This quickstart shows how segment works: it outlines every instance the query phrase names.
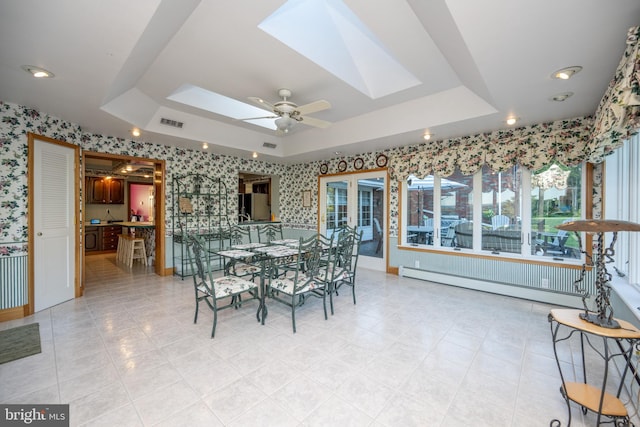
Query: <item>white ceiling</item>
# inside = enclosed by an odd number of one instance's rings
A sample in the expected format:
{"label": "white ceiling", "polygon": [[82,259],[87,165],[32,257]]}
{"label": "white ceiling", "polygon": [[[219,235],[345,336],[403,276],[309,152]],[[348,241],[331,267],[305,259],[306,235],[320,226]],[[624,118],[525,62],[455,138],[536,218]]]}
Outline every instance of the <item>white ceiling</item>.
{"label": "white ceiling", "polygon": [[[523,125],[593,114],[624,51],[627,28],[640,24],[640,0],[567,0],[345,0],[346,5],[361,19],[393,57],[422,82],[418,85],[374,100],[258,28],[259,24],[286,2],[279,0],[55,0],[0,0],[0,100],[30,107],[80,125],[84,131],[130,139],[133,126],[142,129],[142,141],[200,149],[202,142],[209,142],[208,151],[247,157],[256,150],[264,160],[288,163],[335,157],[337,150],[347,155],[419,143],[426,128],[439,139],[506,128],[505,119],[514,114]],[[293,90],[292,101],[300,105],[323,99],[330,102],[333,108],[310,115],[334,123],[324,130],[299,124],[287,135],[168,100],[168,96],[187,83],[246,103],[251,95],[275,103],[279,87]],[[53,71],[55,79],[33,79],[20,66],[34,65]],[[552,72],[576,64],[584,69],[568,81],[551,79]],[[550,102],[549,97],[569,90],[576,95],[563,102]],[[162,117],[185,123],[182,130],[160,124]],[[275,149],[263,148],[264,141],[277,144]]]}

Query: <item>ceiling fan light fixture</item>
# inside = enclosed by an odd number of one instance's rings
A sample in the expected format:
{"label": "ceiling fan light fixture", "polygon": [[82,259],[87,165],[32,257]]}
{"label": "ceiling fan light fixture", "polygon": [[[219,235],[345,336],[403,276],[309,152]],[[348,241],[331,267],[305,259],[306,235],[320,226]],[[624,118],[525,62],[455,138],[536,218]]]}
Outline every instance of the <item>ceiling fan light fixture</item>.
{"label": "ceiling fan light fixture", "polygon": [[566,67],[557,71],[552,74],[552,77],[556,79],[567,80],[569,79],[575,74],[582,70],[582,66],[572,66],[570,67]]}
{"label": "ceiling fan light fixture", "polygon": [[275,124],[278,130],[283,132],[286,133],[292,128],[295,122],[293,119],[292,119],[287,115],[285,115],[275,120]]}

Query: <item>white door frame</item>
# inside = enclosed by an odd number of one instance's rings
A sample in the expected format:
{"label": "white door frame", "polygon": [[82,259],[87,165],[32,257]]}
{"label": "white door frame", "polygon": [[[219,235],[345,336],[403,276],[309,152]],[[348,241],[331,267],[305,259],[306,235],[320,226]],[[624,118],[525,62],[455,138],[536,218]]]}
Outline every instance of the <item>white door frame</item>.
{"label": "white door frame", "polygon": [[69,246],[67,256],[73,258],[73,269],[67,273],[73,278],[73,292],[75,299],[83,294],[80,285],[80,261],[79,257],[80,251],[79,214],[79,181],[80,177],[79,170],[79,146],[28,132],[28,204],[30,208],[28,212],[28,273],[29,277],[28,292],[28,304],[25,309],[25,314],[31,314],[35,312],[36,263],[43,263],[36,256],[36,242],[37,234],[41,232],[35,229],[36,225],[34,209],[35,203],[35,187],[40,184],[35,182],[35,158],[36,142],[48,143],[72,149],[74,158],[73,171],[69,171],[73,176],[73,199],[72,242]]}
{"label": "white door frame", "polygon": [[348,225],[351,227],[357,226],[358,214],[358,181],[362,179],[371,178],[384,178],[385,182],[384,186],[383,205],[384,210],[382,228],[385,238],[382,258],[378,258],[360,255],[358,261],[358,266],[380,271],[388,271],[388,235],[387,231],[388,223],[388,199],[389,179],[388,174],[386,169],[363,172],[357,172],[332,175],[324,175],[319,177],[318,184],[319,203],[318,229],[321,234],[326,234],[326,184],[330,182],[347,182],[347,207]]}

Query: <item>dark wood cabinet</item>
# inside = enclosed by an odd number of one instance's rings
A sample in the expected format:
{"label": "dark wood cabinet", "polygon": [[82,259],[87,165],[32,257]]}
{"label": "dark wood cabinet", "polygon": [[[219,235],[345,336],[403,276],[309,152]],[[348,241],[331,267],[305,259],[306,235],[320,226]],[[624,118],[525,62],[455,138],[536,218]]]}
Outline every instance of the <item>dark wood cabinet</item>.
{"label": "dark wood cabinet", "polygon": [[101,227],[102,231],[101,250],[106,251],[112,251],[117,249],[118,241],[118,236],[122,231],[122,226],[107,226]]}
{"label": "dark wood cabinet", "polygon": [[84,240],[84,248],[86,252],[95,251],[100,250],[100,240],[101,234],[98,229],[98,227],[85,227]]}
{"label": "dark wood cabinet", "polygon": [[87,196],[87,203],[92,204],[124,204],[125,194],[125,181],[122,179],[109,179],[101,177],[87,177],[85,181]]}
{"label": "dark wood cabinet", "polygon": [[85,227],[84,238],[84,246],[85,252],[101,251],[102,252],[111,252],[117,250],[118,240],[118,235],[122,233],[122,226],[115,226],[107,225],[105,226],[93,226]]}

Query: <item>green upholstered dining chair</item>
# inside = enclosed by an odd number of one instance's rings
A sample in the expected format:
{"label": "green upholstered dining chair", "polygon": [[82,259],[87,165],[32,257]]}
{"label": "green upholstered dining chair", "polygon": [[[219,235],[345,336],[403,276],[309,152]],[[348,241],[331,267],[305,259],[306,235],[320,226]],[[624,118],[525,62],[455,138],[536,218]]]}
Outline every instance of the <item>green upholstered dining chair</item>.
{"label": "green upholstered dining chair", "polygon": [[275,277],[270,276],[267,293],[271,300],[277,301],[291,307],[292,331],[296,333],[296,309],[304,304],[311,296],[322,299],[325,321],[327,317],[326,298],[327,285],[323,279],[326,275],[327,263],[322,262],[324,250],[317,236],[313,236],[307,239],[301,238],[298,247],[297,261],[289,265],[294,267],[288,269],[285,274]]}
{"label": "green upholstered dining chair", "polygon": [[363,236],[362,229],[358,232],[356,228],[352,228],[341,234],[341,237],[336,245],[336,253],[334,269],[331,280],[332,282],[330,297],[330,302],[333,315],[333,294],[338,295],[339,289],[343,286],[351,287],[352,293],[353,303],[356,304],[356,296],[355,291],[357,268],[358,259]]}
{"label": "green upholstered dining chair", "polygon": [[204,301],[213,312],[213,322],[211,338],[214,338],[217,324],[217,315],[219,310],[230,308],[238,309],[243,304],[253,299],[260,299],[258,285],[251,281],[239,277],[227,275],[220,277],[213,278],[211,262],[212,254],[206,251],[203,240],[198,235],[188,235],[186,239],[187,253],[192,268],[196,305],[194,319],[194,323],[197,323],[200,302]]}

